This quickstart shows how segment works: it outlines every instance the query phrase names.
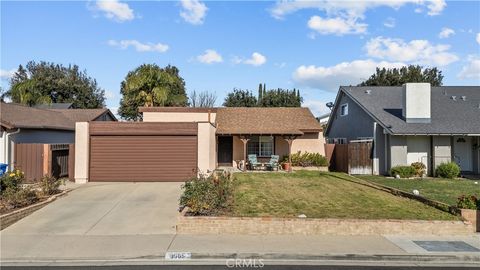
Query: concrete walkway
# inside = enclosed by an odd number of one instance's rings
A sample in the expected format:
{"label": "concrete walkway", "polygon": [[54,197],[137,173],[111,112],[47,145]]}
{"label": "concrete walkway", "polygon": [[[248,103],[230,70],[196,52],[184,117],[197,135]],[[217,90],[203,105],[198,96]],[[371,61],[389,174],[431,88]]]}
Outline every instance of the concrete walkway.
{"label": "concrete walkway", "polygon": [[117,264],[137,262],[156,263],[165,263],[165,253],[170,252],[191,252],[193,260],[220,260],[227,258],[246,258],[251,257],[275,260],[348,260],[359,259],[368,261],[389,260],[412,260],[416,263],[427,258],[434,260],[453,260],[453,265],[465,259],[465,263],[480,263],[480,252],[429,252],[415,244],[413,240],[428,241],[461,241],[480,249],[480,235],[464,236],[421,237],[389,236],[263,236],[229,235],[176,235],[174,226],[176,222],[178,199],[180,195],[180,183],[118,183],[96,184],[91,183],[78,188],[1,232],[1,265],[36,264],[104,264],[110,262]]}

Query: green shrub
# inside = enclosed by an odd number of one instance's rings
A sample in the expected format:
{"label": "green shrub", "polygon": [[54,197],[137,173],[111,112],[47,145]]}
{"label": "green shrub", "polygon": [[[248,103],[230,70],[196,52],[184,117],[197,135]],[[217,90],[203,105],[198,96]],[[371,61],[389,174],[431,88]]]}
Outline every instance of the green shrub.
{"label": "green shrub", "polygon": [[[327,158],[323,156],[318,153],[313,153],[297,151],[299,152],[291,154],[291,162],[292,166],[299,166],[304,167],[315,166],[319,167],[320,166],[329,166]],[[284,157],[284,162],[288,162],[288,155]]]}
{"label": "green shrub", "polygon": [[411,168],[412,166],[414,170],[414,176],[419,177],[424,177],[422,176],[426,174],[426,165],[421,162],[415,162],[411,164]]}
{"label": "green shrub", "polygon": [[460,167],[454,162],[450,162],[446,163],[443,163],[439,165],[436,169],[436,175],[442,178],[449,178],[451,179],[457,177],[460,173]]}
{"label": "green shrub", "polygon": [[457,198],[457,207],[463,209],[479,209],[480,211],[480,200],[477,199],[474,195],[468,196],[463,195]]}
{"label": "green shrub", "polygon": [[415,169],[411,166],[396,166],[391,168],[390,173],[391,176],[395,177],[398,175],[402,178],[408,178],[413,177],[415,173]]}
{"label": "green shrub", "polygon": [[51,176],[45,175],[38,183],[40,187],[42,195],[47,196],[55,194],[59,192],[59,188],[61,184],[61,180]]}
{"label": "green shrub", "polygon": [[38,200],[36,192],[28,186],[23,186],[25,187],[18,188],[16,189],[8,188],[3,192],[2,197],[3,202],[10,208],[17,208],[29,205],[37,201]]}
{"label": "green shrub", "polygon": [[189,213],[195,215],[212,215],[227,209],[231,202],[233,193],[233,184],[229,174],[214,175],[216,174],[206,177],[202,175],[198,178],[194,178],[182,185],[183,193],[180,199],[180,208],[189,207]]}
{"label": "green shrub", "polygon": [[8,189],[15,190],[19,189],[19,188],[21,184],[25,179],[24,174],[21,170],[15,170],[10,172],[6,172],[5,174],[0,177],[0,194],[7,190]]}

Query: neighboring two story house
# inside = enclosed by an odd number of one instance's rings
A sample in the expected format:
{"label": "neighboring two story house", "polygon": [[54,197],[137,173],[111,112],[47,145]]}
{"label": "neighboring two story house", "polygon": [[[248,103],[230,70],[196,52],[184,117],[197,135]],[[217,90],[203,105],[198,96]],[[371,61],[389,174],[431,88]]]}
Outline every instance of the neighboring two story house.
{"label": "neighboring two story house", "polygon": [[373,141],[373,174],[388,174],[391,167],[399,165],[407,165],[417,161],[425,164],[429,175],[433,174],[436,167],[443,162],[454,161],[458,164],[464,174],[471,173],[480,174],[480,86],[452,86],[432,87],[427,83],[408,83],[399,87],[360,87],[344,86],[340,87],[325,134],[328,143],[345,144],[353,140]]}

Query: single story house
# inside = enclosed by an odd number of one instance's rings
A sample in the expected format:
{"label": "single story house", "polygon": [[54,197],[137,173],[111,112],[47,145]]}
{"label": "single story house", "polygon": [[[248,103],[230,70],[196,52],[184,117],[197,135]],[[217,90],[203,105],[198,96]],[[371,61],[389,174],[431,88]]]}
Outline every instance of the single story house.
{"label": "single story house", "polygon": [[177,107],[144,107],[139,109],[143,116],[143,122],[123,122],[113,123],[103,122],[77,123],[76,133],[75,180],[80,183],[91,181],[183,181],[199,172],[208,173],[219,167],[236,167],[243,162],[248,154],[256,154],[260,161],[267,162],[273,154],[281,158],[291,152],[303,151],[324,154],[324,140],[321,127],[308,108],[199,108]]}
{"label": "single story house", "polygon": [[432,87],[427,83],[408,83],[398,87],[378,87],[372,86],[364,87],[342,86],[339,90],[326,131],[327,143],[342,144],[360,140],[373,141],[373,174],[388,174],[390,168],[399,165],[408,165],[414,162],[421,162],[427,166],[428,175],[433,175],[436,167],[441,163],[453,161],[459,165],[463,173],[480,174],[480,86],[452,86]]}
{"label": "single story house", "polygon": [[[46,174],[52,174],[56,176],[66,176],[68,173],[68,157],[69,149],[72,148],[75,142],[75,123],[78,121],[116,121],[115,116],[107,109],[44,109],[29,107],[17,104],[0,102],[0,163],[8,164],[10,170],[17,168],[25,172],[27,180],[32,181],[41,177]],[[73,172],[71,176],[73,179]]]}

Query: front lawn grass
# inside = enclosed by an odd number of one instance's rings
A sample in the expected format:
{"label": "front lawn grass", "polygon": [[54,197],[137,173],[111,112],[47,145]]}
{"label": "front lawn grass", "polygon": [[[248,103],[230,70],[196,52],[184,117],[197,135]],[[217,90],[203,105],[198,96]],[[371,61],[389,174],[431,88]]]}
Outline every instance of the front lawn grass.
{"label": "front lawn grass", "polygon": [[428,206],[416,201],[400,197],[346,180],[350,176],[339,173],[326,173],[311,171],[298,171],[293,173],[241,173],[235,174],[236,179],[233,205],[228,215],[235,216],[264,217],[296,217],[301,214],[305,214],[309,218],[350,218],[367,219],[454,220],[459,218],[455,216]]}
{"label": "front lawn grass", "polygon": [[411,193],[415,189],[419,191],[421,196],[451,205],[456,205],[457,198],[462,195],[475,195],[480,198],[480,184],[473,184],[476,181],[464,179],[449,179],[435,178],[413,179],[399,179],[389,178],[382,176],[357,176],[358,178],[394,188]]}

